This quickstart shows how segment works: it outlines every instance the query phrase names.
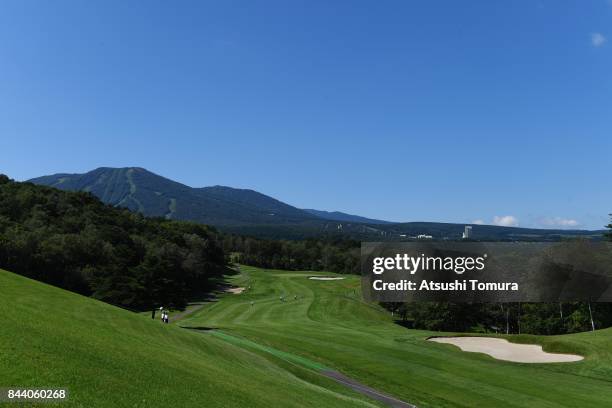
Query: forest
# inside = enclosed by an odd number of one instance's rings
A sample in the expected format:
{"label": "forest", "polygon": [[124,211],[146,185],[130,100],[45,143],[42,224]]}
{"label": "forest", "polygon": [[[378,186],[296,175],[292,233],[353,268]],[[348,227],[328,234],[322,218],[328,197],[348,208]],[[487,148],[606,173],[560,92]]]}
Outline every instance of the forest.
{"label": "forest", "polygon": [[0,267],[7,270],[116,305],[137,310],[146,309],[160,305],[177,308],[183,308],[192,296],[210,289],[214,283],[214,278],[222,275],[225,270],[226,261],[218,232],[212,228],[194,223],[171,221],[159,218],[146,218],[139,214],[104,204],[91,194],[82,192],[68,192],[27,183],[14,182],[0,174]]}
{"label": "forest", "polygon": [[384,307],[393,313],[397,323],[412,328],[436,331],[523,334],[554,335],[588,331],[612,326],[612,303],[592,303],[586,302],[530,303],[459,303],[441,302],[381,303]]}
{"label": "forest", "polygon": [[226,252],[231,253],[234,262],[265,268],[296,270],[327,271],[344,274],[360,274],[360,242],[348,239],[338,238],[327,238],[296,240],[273,240],[227,234],[223,241],[223,246]]}

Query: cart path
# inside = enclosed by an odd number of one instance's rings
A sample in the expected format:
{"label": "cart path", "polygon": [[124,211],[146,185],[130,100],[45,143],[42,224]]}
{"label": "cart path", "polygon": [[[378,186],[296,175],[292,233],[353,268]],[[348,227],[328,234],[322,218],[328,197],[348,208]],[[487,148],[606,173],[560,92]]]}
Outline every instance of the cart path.
{"label": "cart path", "polygon": [[344,375],[337,371],[322,371],[321,374],[334,380],[352,389],[352,390],[367,396],[373,399],[383,403],[393,408],[416,408],[416,406],[397,399],[387,394],[382,393],[372,388],[360,383],[353,379]]}
{"label": "cart path", "polygon": [[216,329],[199,327],[182,327],[189,330],[194,330],[206,335],[211,335],[221,339],[244,349],[249,349],[271,354],[278,358],[305,368],[312,370],[345,386],[356,392],[383,403],[392,408],[417,408],[416,406],[374,389],[320,363],[298,355],[280,350],[273,347],[261,344],[240,336],[236,336]]}

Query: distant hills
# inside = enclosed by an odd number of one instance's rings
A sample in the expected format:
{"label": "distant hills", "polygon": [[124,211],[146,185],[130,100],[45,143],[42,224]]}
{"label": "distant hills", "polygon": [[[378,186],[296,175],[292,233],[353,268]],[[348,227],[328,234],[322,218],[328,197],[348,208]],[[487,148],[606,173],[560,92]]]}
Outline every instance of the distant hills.
{"label": "distant hills", "polygon": [[[166,178],[139,167],[117,168],[102,167],[83,174],[69,174],[63,173],[39,177],[29,180],[33,183],[57,188],[62,190],[91,192],[107,204],[129,208],[148,216],[191,221],[212,225],[227,231],[256,236],[291,239],[325,235],[349,237],[360,240],[404,240],[425,233],[439,239],[455,239],[461,237],[464,224],[422,222],[396,223],[333,211],[326,211],[311,209],[300,209],[253,190],[219,186],[193,188]],[[474,239],[500,239],[527,240],[556,239],[567,236],[601,237],[601,231],[533,229],[484,225],[473,225]]]}
{"label": "distant hills", "polygon": [[327,220],[338,221],[351,222],[356,223],[379,224],[392,224],[393,222],[368,218],[356,215],[353,215],[337,211],[326,211],[311,209],[304,209],[304,211],[316,216]]}

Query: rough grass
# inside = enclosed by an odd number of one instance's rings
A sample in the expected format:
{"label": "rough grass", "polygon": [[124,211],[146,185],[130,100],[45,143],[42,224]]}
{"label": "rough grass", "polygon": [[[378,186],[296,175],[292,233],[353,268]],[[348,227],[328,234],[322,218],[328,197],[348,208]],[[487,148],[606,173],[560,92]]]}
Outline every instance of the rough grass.
{"label": "rough grass", "polygon": [[[69,388],[70,401],[56,405],[64,407],[230,407],[372,406],[366,399],[309,370],[282,360],[269,358],[213,336],[207,336],[172,325],[164,325],[145,316],[133,313],[0,270],[0,315],[2,319],[0,330],[0,387],[54,387]],[[46,403],[39,406],[46,407],[55,405]]]}
{"label": "rough grass", "polygon": [[[240,295],[226,295],[218,302],[210,304],[178,324],[185,326],[213,327],[275,349],[294,354],[338,370],[364,383],[422,407],[574,407],[578,406],[601,407],[612,406],[612,329],[566,336],[510,336],[511,341],[543,344],[545,350],[553,352],[567,352],[585,355],[585,361],[573,363],[543,364],[523,364],[499,361],[483,354],[462,352],[457,347],[424,341],[428,336],[445,334],[405,329],[394,324],[389,314],[374,305],[363,303],[360,299],[360,282],[356,276],[337,281],[314,281],[306,278],[315,274],[265,270],[242,266],[241,274],[230,278],[235,285],[252,288]],[[280,296],[285,296],[286,302],[280,302]]]}

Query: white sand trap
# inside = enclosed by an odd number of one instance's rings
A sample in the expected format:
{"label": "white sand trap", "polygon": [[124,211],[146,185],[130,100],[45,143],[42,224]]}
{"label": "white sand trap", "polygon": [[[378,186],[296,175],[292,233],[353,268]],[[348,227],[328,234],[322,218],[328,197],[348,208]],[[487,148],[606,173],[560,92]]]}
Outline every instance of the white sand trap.
{"label": "white sand trap", "polygon": [[316,280],[327,281],[342,280],[346,278],[342,277],[321,277],[313,276],[308,278],[311,280]]}
{"label": "white sand trap", "polygon": [[233,288],[230,288],[226,290],[227,292],[235,294],[240,294],[246,289],[243,287],[237,287]]}
{"label": "white sand trap", "polygon": [[541,345],[509,343],[506,339],[482,337],[435,337],[428,340],[440,343],[455,345],[463,351],[484,353],[500,360],[523,363],[548,363],[573,362],[583,360],[583,357],[578,355],[549,353],[543,351]]}

